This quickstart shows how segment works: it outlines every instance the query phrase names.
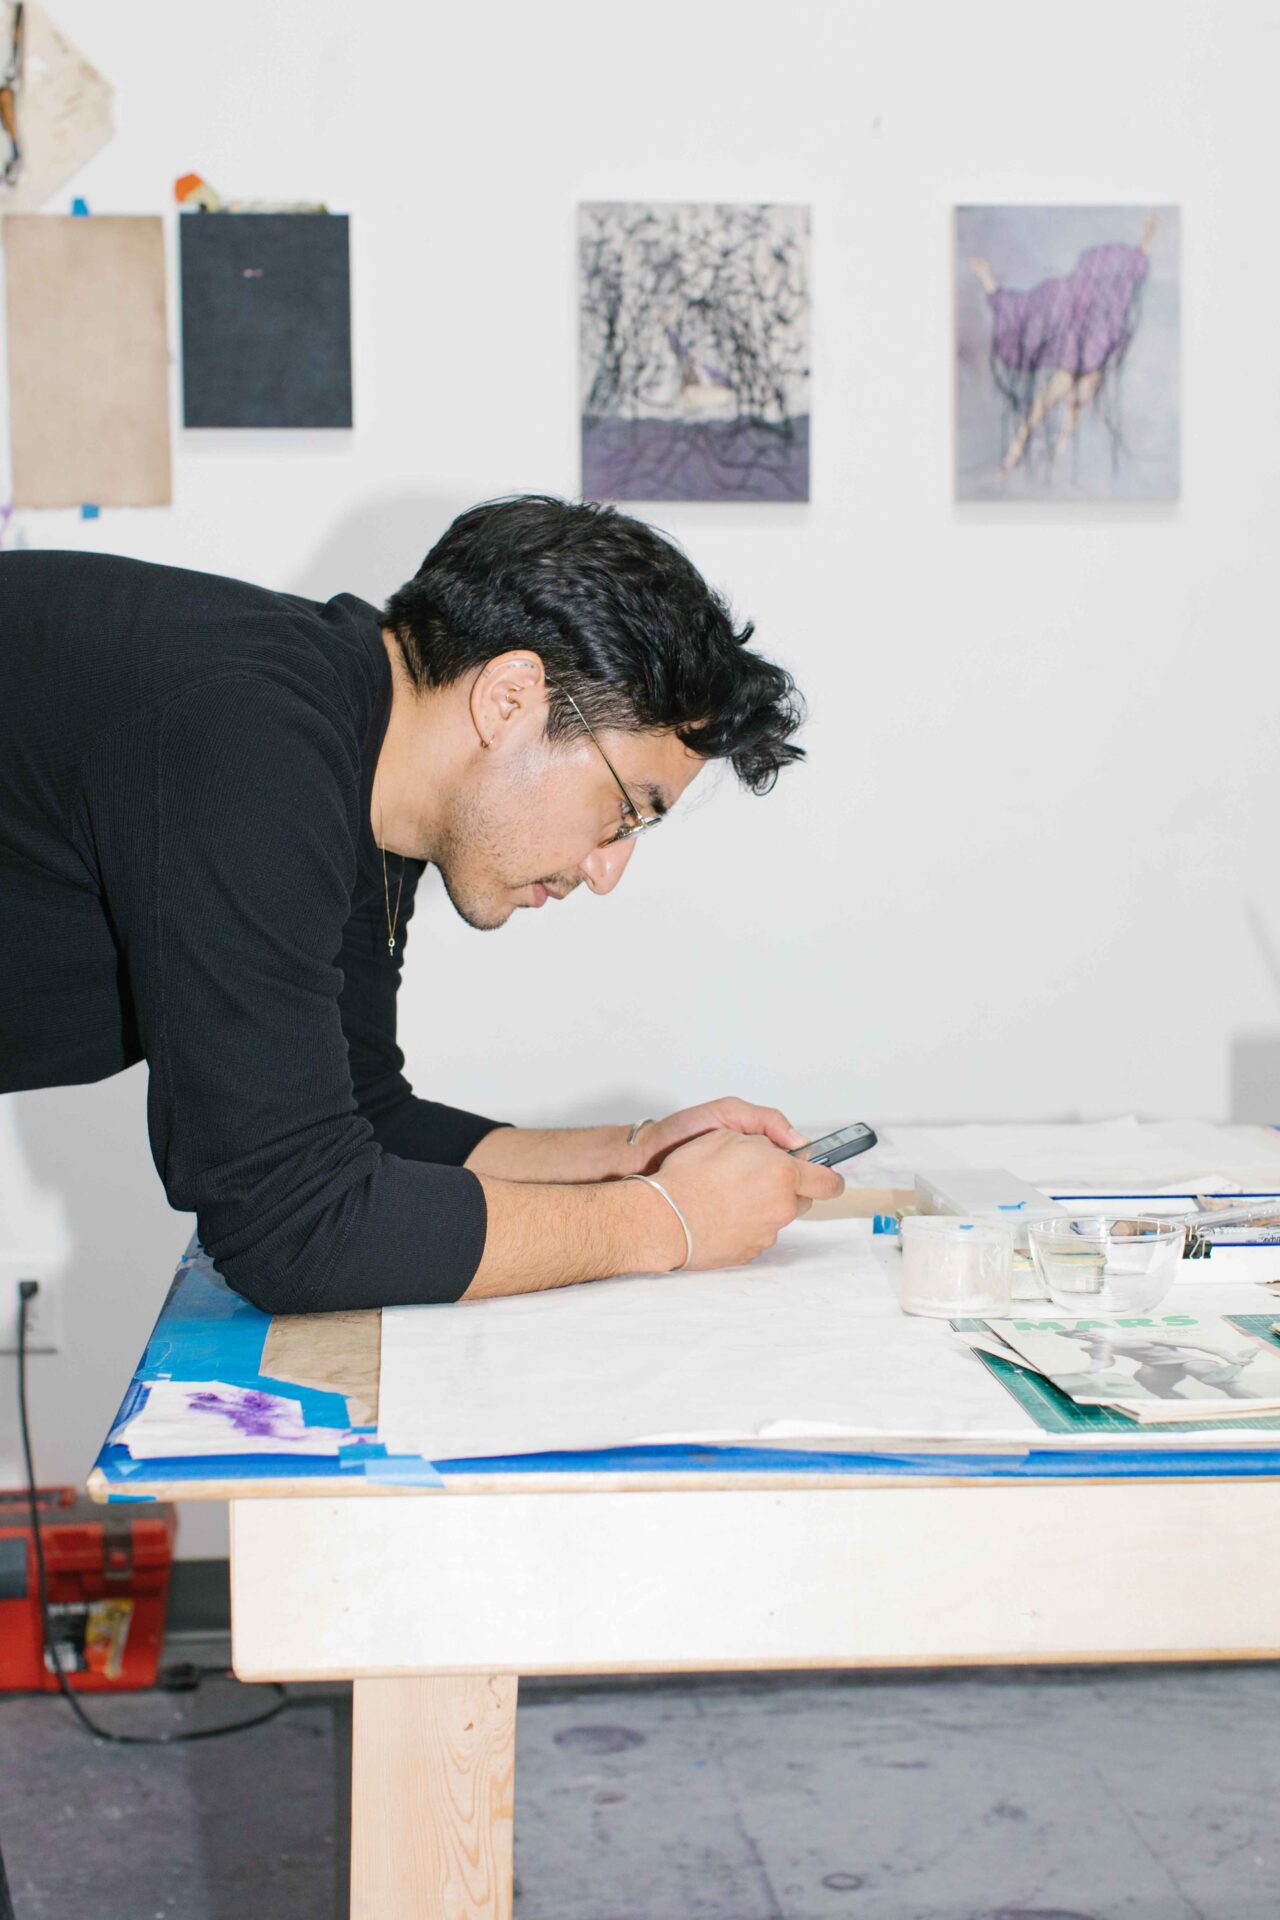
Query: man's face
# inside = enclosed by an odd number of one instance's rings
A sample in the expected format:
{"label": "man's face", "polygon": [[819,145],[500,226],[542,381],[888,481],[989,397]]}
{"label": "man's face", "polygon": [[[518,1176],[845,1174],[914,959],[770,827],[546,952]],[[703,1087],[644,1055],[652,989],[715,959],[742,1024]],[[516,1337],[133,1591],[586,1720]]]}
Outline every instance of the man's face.
{"label": "man's face", "polygon": [[607,756],[639,808],[649,816],[671,809],[706,763],[669,732],[634,733],[598,731],[599,746],[587,735],[550,744],[542,734],[500,754],[479,756],[471,777],[455,796],[434,856],[453,906],[471,926],[485,931],[504,925],[516,909],[562,899],[584,882],[597,894],[616,887],[642,835],[618,841],[614,836],[634,819],[603,756]]}

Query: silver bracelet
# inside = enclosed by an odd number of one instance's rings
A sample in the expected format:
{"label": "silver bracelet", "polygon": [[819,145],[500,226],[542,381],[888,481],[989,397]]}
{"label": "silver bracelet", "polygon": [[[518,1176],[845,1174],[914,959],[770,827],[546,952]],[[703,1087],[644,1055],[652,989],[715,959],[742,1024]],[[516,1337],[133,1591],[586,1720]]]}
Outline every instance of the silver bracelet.
{"label": "silver bracelet", "polygon": [[626,1145],[631,1146],[637,1144],[639,1134],[645,1125],[651,1124],[651,1120],[647,1118],[635,1123],[629,1130],[626,1136]]}
{"label": "silver bracelet", "polygon": [[651,1176],[637,1173],[624,1178],[639,1181],[648,1185],[661,1195],[676,1215],[684,1235],[686,1250],[685,1258],[680,1265],[668,1271],[677,1272],[684,1271],[692,1262],[694,1251],[693,1237],[684,1213],[664,1185]]}

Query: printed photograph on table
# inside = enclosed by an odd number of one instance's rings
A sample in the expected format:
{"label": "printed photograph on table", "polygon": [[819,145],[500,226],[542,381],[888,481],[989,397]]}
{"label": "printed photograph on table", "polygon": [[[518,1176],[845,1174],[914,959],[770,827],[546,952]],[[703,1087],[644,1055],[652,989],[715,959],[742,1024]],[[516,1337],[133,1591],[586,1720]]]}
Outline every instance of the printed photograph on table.
{"label": "printed photograph on table", "polygon": [[1020,1360],[1039,1372],[1079,1405],[1109,1406],[1144,1425],[1244,1413],[1268,1414],[1280,1411],[1280,1349],[1247,1335],[1225,1318],[1177,1313],[1160,1316],[1129,1316],[1068,1321],[990,1320],[987,1326]]}
{"label": "printed photograph on table", "polygon": [[616,202],[584,204],[579,211],[579,247],[582,401],[582,492],[590,498],[624,501],[807,501],[809,494],[809,210],[801,205]]}
{"label": "printed photograph on table", "polygon": [[1178,498],[1180,484],[1179,315],[1179,208],[1140,206],[969,206],[955,209],[956,500],[1168,501]]}

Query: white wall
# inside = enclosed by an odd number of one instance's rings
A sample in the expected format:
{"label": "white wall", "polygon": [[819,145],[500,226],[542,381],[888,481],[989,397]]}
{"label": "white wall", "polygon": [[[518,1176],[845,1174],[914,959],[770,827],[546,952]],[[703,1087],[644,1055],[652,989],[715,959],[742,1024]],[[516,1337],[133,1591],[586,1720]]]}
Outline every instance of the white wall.
{"label": "white wall", "polygon": [[[768,5],[765,0],[658,0],[629,10],[578,0],[446,8],[314,0],[226,0],[202,30],[158,1],[51,0],[57,19],[117,85],[118,138],[73,183],[96,212],[168,209],[173,177],[195,167],[227,195],[321,198],[352,215],[357,424],[354,433],[178,433],[172,511],[26,515],[32,543],[101,546],[322,595],[349,588],[377,599],[411,570],[456,509],[504,490],[577,488],[574,204],[582,197],[785,199],[814,206],[815,381],[812,505],[654,508],[799,678],[813,706],[808,765],[762,802],[721,786],[637,855],[619,894],[521,918],[499,939],[475,936],[427,889],[411,941],[403,1030],[422,1087],[521,1121],[632,1117],[724,1089],[759,1095],[810,1119],[1228,1112],[1233,1044],[1280,1031],[1280,990],[1246,910],[1269,912],[1276,794],[1273,524],[1280,491],[1274,90],[1280,5],[1081,0],[1069,15],[1015,1]],[[1176,507],[955,507],[950,500],[950,209],[956,201],[1180,203],[1183,209],[1184,500]],[[21,1096],[0,1128],[9,1219],[56,1239],[72,1264],[68,1351],[42,1364],[36,1401],[45,1474],[82,1473],[148,1326],[186,1225],[169,1216],[146,1154],[139,1073],[103,1087]],[[209,1517],[186,1531],[187,1551],[209,1550]]]}

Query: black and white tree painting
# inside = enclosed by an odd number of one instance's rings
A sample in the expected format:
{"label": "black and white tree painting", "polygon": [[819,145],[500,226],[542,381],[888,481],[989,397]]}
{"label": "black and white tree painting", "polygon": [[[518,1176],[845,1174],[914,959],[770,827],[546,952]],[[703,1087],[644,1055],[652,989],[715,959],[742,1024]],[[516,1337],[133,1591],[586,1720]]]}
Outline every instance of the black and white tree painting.
{"label": "black and white tree painting", "polygon": [[809,494],[809,215],[807,207],[617,202],[582,205],[579,222],[581,315],[583,490],[585,497],[628,501],[711,500],[806,501]]}

